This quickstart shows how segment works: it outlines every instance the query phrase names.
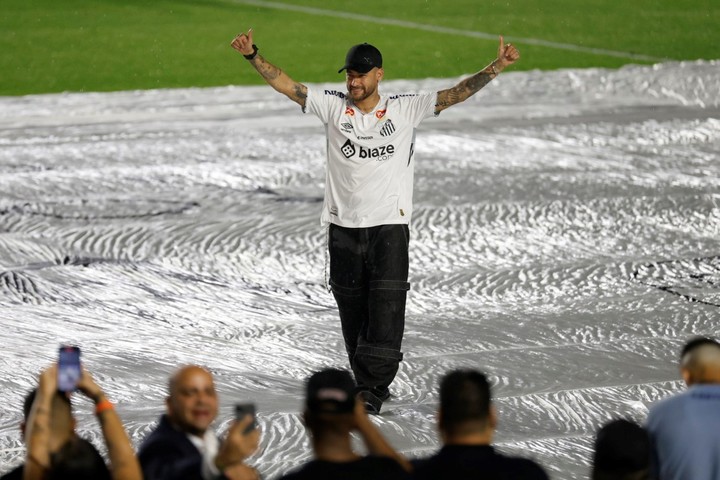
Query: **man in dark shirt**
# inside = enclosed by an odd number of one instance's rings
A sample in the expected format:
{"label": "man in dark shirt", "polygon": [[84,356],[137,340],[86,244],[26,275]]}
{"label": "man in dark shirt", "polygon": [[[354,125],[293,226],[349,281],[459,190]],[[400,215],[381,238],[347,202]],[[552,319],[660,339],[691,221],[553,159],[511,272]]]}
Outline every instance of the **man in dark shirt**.
{"label": "man in dark shirt", "polygon": [[[292,472],[283,476],[281,480],[341,480],[374,480],[407,479],[408,475],[405,470],[410,468],[408,462],[395,452],[368,418],[363,402],[356,400],[355,393],[356,386],[349,372],[335,369],[327,369],[314,374],[308,380],[306,388],[306,406],[304,414],[305,424],[310,434],[314,453],[314,459]],[[369,453],[366,457],[359,455],[351,449],[351,431],[357,431],[363,440]]]}
{"label": "man in dark shirt", "polygon": [[213,378],[210,372],[200,366],[190,365],[181,368],[170,378],[169,395],[166,401],[166,414],[162,416],[156,429],[145,438],[138,453],[145,480],[208,480],[213,479],[256,480],[259,476],[254,469],[244,464],[243,460],[257,449],[259,440],[259,430],[245,431],[252,423],[250,416],[233,423],[224,442],[219,441],[211,427],[218,413],[219,404]]}
{"label": "man in dark shirt", "polygon": [[471,370],[456,370],[448,374],[442,379],[440,387],[440,407],[438,415],[439,429],[444,447],[431,458],[415,462],[414,478],[435,480],[445,478],[457,480],[482,478],[489,480],[497,479],[530,480],[547,480],[548,476],[539,465],[528,459],[507,456],[497,452],[491,445],[497,420],[495,410],[491,403],[490,387],[485,374]]}

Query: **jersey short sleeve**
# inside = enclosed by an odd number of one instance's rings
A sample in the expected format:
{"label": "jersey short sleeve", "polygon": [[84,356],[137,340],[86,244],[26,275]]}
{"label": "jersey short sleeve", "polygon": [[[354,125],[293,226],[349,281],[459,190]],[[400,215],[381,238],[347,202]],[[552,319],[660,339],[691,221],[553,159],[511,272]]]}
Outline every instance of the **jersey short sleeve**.
{"label": "jersey short sleeve", "polygon": [[336,90],[308,87],[307,96],[303,112],[314,114],[325,124],[329,123],[332,112],[337,109],[342,108],[346,101],[346,97],[344,93]]}

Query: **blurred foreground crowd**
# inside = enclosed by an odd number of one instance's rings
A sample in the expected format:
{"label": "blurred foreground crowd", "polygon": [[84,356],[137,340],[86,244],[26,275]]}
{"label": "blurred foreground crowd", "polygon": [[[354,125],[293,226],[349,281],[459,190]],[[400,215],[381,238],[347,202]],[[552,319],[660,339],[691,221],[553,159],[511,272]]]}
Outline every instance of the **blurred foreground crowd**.
{"label": "blurred foreground crowd", "polygon": [[[25,463],[0,478],[19,479],[207,480],[211,479],[248,480],[261,479],[263,474],[246,462],[259,448],[261,433],[253,408],[238,405],[235,419],[222,440],[211,427],[218,414],[219,401],[211,372],[195,364],[179,368],[169,379],[165,410],[154,430],[142,442],[136,454],[116,410],[89,372],[81,366],[73,390],[92,400],[107,449],[108,465],[92,444],[76,434],[71,402],[71,391],[62,391],[62,374],[55,363],[40,373],[37,387],[26,396],[21,430],[27,446]],[[350,372],[327,368],[312,375],[306,383],[303,419],[311,440],[314,459],[282,475],[280,480],[325,479],[548,479],[546,472],[533,460],[501,454],[492,444],[497,419],[487,375],[475,370],[451,370],[440,381],[437,426],[443,447],[427,458],[407,459],[394,449],[372,422]],[[595,438],[593,460],[589,475],[593,479],[653,479],[720,480],[720,343],[713,338],[697,337],[687,341],[680,353],[680,373],[688,389],[652,405],[644,426],[627,419],[615,419],[599,427]],[[353,449],[352,435],[358,435],[366,448],[361,454]]]}

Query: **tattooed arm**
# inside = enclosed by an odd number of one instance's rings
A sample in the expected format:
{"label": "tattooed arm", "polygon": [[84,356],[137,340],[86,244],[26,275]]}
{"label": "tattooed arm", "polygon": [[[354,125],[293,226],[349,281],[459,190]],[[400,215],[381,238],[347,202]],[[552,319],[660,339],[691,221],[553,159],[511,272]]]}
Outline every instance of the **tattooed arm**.
{"label": "tattooed arm", "polygon": [[82,366],[82,374],[78,386],[78,390],[91,399],[95,405],[97,418],[100,423],[112,468],[111,471],[113,480],[142,480],[142,474],[140,465],[136,457],[131,443],[118,415],[100,387],[94,380],[90,373]]}
{"label": "tattooed arm", "polygon": [[307,95],[307,87],[304,85],[293,80],[280,69],[269,62],[257,53],[256,49],[253,45],[252,36],[252,28],[246,33],[242,33],[236,36],[231,43],[232,47],[245,56],[254,55],[249,61],[267,83],[277,91],[283,94],[304,108]]}
{"label": "tattooed arm", "polygon": [[449,89],[438,91],[435,113],[439,113],[443,110],[458,103],[462,102],[480,90],[508,66],[512,64],[519,59],[519,52],[513,45],[509,44],[505,45],[501,35],[498,51],[498,57],[486,67],[482,70],[469,78],[463,80],[455,86]]}
{"label": "tattooed arm", "polygon": [[24,480],[39,480],[46,477],[50,468],[51,419],[53,398],[56,394],[57,386],[56,380],[57,374],[57,367],[55,365],[41,372],[39,386],[27,421],[26,440],[27,448],[26,459],[23,476]]}

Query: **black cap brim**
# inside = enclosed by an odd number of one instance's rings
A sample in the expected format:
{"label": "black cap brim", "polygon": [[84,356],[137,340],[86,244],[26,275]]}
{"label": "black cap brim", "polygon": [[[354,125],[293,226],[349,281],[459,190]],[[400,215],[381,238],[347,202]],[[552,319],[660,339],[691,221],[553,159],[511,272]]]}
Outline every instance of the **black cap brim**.
{"label": "black cap brim", "polygon": [[344,69],[345,70],[351,70],[355,71],[359,73],[367,73],[376,67],[369,65],[346,65],[339,70],[338,69],[338,73],[342,73]]}

